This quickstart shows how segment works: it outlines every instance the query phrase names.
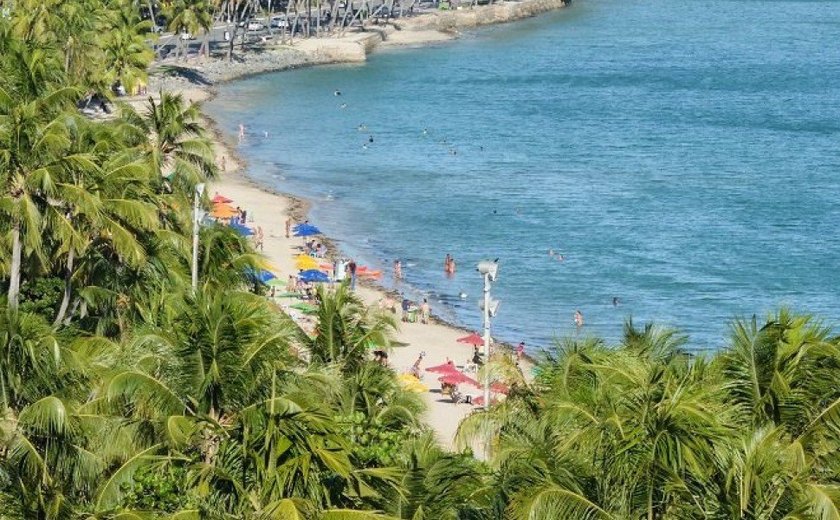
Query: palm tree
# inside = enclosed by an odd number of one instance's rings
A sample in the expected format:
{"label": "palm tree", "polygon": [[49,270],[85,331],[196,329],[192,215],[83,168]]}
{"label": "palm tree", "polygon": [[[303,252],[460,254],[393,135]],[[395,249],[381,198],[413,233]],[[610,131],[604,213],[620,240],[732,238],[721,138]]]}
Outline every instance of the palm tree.
{"label": "palm tree", "polygon": [[60,69],[54,55],[32,50],[17,40],[3,44],[0,38],[0,53],[4,57],[0,62],[0,192],[0,210],[5,216],[6,231],[10,232],[12,246],[8,296],[8,305],[14,309],[18,305],[23,257],[24,253],[42,257],[41,242],[41,221],[42,211],[47,199],[53,195],[57,178],[69,162],[66,156],[69,140],[62,111],[67,108],[74,95],[74,90],[62,87]]}
{"label": "palm tree", "polygon": [[315,331],[315,335],[308,344],[312,360],[319,363],[339,363],[345,371],[352,372],[366,359],[371,346],[388,348],[391,334],[396,328],[396,323],[391,316],[367,308],[345,283],[331,291],[322,286],[317,289],[317,297],[320,301],[317,317],[318,321]]}
{"label": "palm tree", "polygon": [[141,20],[138,12],[130,2],[118,2],[113,11],[109,11],[110,16],[111,28],[104,36],[102,45],[108,66],[110,78],[123,87],[130,94],[136,93],[138,86],[146,81],[148,67],[154,57],[154,53],[149,47],[147,40],[153,36],[151,32],[152,22],[148,20]]}

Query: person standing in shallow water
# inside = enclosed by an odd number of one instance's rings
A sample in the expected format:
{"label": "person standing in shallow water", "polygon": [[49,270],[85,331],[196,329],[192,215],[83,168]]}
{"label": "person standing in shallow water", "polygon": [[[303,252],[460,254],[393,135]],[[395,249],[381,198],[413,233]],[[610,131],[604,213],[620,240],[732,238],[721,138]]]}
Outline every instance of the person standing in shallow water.
{"label": "person standing in shallow water", "polygon": [[584,324],[584,319],[582,313],[578,310],[576,310],[574,314],[574,321],[577,328],[580,329]]}
{"label": "person standing in shallow water", "polygon": [[444,260],[444,272],[449,275],[450,269],[451,255],[447,253]]}
{"label": "person standing in shallow water", "polygon": [[395,259],[394,262],[393,267],[394,277],[397,281],[402,279],[402,272],[401,263],[399,259]]}

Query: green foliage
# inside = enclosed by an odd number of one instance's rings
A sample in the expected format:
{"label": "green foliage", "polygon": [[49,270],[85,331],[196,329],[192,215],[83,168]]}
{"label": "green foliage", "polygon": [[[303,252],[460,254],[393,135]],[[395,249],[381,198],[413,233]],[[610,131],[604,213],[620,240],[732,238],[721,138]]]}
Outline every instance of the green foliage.
{"label": "green foliage", "polygon": [[21,294],[21,303],[20,308],[22,312],[37,314],[47,319],[51,319],[54,315],[62,298],[63,284],[62,279],[55,277],[48,278],[39,278],[28,283],[22,287]]}
{"label": "green foliage", "polygon": [[194,505],[190,501],[187,484],[187,472],[185,468],[176,466],[163,469],[150,466],[143,468],[135,474],[131,483],[124,486],[123,506],[130,510],[149,511],[154,511],[162,513],[175,513],[182,510],[192,509]]}

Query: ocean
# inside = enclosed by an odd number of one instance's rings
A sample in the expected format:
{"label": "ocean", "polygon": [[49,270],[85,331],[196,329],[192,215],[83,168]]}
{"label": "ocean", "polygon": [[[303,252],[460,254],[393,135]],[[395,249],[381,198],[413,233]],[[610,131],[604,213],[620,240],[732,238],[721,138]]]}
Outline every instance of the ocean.
{"label": "ocean", "polygon": [[[468,32],[458,41],[428,47],[375,52],[366,64],[329,66],[267,74],[226,84],[205,109],[232,136],[243,122],[249,131],[239,150],[249,163],[249,176],[275,189],[313,200],[311,220],[360,263],[384,270],[383,284],[414,298],[428,297],[435,315],[479,331],[482,281],[474,266],[481,259],[499,259],[500,271],[491,293],[502,302],[493,324],[493,337],[510,342],[525,341],[531,353],[566,336],[597,336],[617,341],[626,318],[680,328],[693,350],[714,350],[726,344],[729,323],[736,317],[764,316],[781,306],[816,314],[832,326],[840,315],[840,44],[840,1],[694,0],[580,0],[567,9],[525,21]],[[443,275],[443,258],[450,252],[459,266],[453,278]],[[405,281],[390,279],[392,261],[401,258]],[[579,309],[586,324],[577,330],[572,317]]]}

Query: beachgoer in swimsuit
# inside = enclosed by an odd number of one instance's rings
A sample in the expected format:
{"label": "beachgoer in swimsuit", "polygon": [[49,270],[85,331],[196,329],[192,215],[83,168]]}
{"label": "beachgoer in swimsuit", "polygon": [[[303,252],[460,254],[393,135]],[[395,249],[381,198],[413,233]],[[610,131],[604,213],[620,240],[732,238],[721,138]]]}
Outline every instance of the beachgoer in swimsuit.
{"label": "beachgoer in swimsuit", "polygon": [[584,319],[582,313],[578,310],[576,310],[574,314],[574,321],[577,328],[581,328],[584,324]]}
{"label": "beachgoer in swimsuit", "polygon": [[285,222],[285,236],[287,239],[290,238],[290,234],[292,226],[292,221],[291,217],[288,217]]}
{"label": "beachgoer in swimsuit", "polygon": [[402,279],[402,274],[401,263],[399,259],[396,259],[393,265],[394,277],[397,281]]}
{"label": "beachgoer in swimsuit", "polygon": [[430,307],[428,303],[427,299],[424,298],[421,307],[421,323],[425,324],[429,324],[430,311]]}

